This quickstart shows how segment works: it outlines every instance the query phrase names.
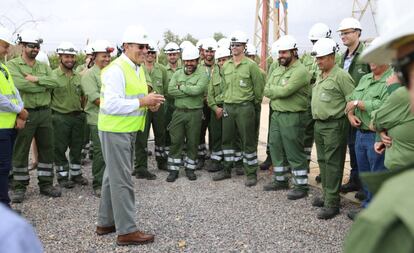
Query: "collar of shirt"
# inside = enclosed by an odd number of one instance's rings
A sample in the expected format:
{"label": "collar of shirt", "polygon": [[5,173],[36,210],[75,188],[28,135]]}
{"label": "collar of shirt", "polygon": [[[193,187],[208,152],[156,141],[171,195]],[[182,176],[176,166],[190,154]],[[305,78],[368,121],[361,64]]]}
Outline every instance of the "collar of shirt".
{"label": "collar of shirt", "polygon": [[120,57],[127,62],[130,66],[134,68],[137,73],[139,73],[140,65],[138,65],[133,62],[123,53],[122,53]]}
{"label": "collar of shirt", "polygon": [[389,67],[381,76],[381,78],[377,80],[374,80],[374,75],[371,71],[368,75],[367,79],[371,80],[370,81],[370,83],[383,82],[385,83],[387,78],[391,75],[393,71],[391,67]]}

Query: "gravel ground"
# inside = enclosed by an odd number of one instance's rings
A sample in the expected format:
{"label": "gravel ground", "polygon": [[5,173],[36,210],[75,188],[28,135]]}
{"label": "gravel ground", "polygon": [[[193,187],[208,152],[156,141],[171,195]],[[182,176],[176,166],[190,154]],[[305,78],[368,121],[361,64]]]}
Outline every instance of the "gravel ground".
{"label": "gravel ground", "polygon": [[[36,182],[35,171],[31,171],[31,182],[24,202],[13,206],[22,210],[24,216],[35,226],[46,252],[253,252],[340,252],[343,239],[352,222],[346,216],[347,211],[353,208],[353,204],[343,199],[340,215],[329,221],[321,221],[316,218],[317,208],[311,206],[312,197],[321,193],[319,189],[313,187],[308,198],[290,202],[286,197],[287,191],[271,192],[263,192],[261,187],[269,181],[268,172],[260,172],[257,186],[250,188],[244,187],[244,176],[234,176],[229,180],[214,183],[211,179],[212,174],[205,171],[197,171],[198,181],[188,181],[183,172],[175,183],[166,183],[167,172],[150,169],[158,176],[157,180],[151,181],[134,178],[137,210],[136,222],[139,229],[157,235],[154,244],[138,246],[115,246],[116,234],[101,236],[94,235],[99,199],[93,196],[91,186],[77,187],[73,189],[63,189],[63,197],[54,199],[40,196]],[[84,174],[91,180],[90,165],[85,167]],[[155,167],[154,157],[150,157],[149,162],[151,168]]]}

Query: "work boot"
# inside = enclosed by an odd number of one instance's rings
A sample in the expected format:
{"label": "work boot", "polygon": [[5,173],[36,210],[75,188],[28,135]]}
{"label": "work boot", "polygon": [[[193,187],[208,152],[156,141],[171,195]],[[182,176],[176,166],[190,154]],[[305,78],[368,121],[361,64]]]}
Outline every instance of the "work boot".
{"label": "work boot", "polygon": [[64,179],[60,179],[62,180],[58,180],[58,182],[60,186],[65,188],[68,189],[72,188],[76,185],[75,184],[72,180]]}
{"label": "work boot", "polygon": [[148,234],[138,231],[131,233],[122,235],[118,235],[117,240],[117,245],[121,246],[128,245],[137,245],[150,243],[154,242],[154,235]]}
{"label": "work boot", "polygon": [[173,182],[178,178],[179,172],[178,170],[171,170],[170,169],[169,174],[166,180],[168,182]]}
{"label": "work boot", "polygon": [[319,219],[323,219],[325,220],[330,219],[334,217],[339,214],[339,208],[337,207],[324,207],[318,212],[317,217]]}
{"label": "work boot", "polygon": [[324,202],[323,198],[319,197],[315,197],[312,201],[311,205],[315,207],[322,207],[324,206]]}
{"label": "work boot", "polygon": [[366,195],[364,191],[361,189],[355,194],[355,198],[361,201],[365,200],[366,199]]}
{"label": "work boot", "polygon": [[16,190],[12,192],[10,198],[11,198],[11,202],[14,203],[22,203],[25,197],[25,191],[23,190]]}
{"label": "work boot", "polygon": [[223,169],[223,167],[220,163],[216,162],[212,162],[212,165],[207,168],[207,171],[210,172],[215,172],[219,171]]}
{"label": "work boot", "polygon": [[354,221],[358,214],[359,214],[360,210],[351,210],[347,213],[347,217],[350,219]]}
{"label": "work boot", "polygon": [[84,177],[81,175],[76,175],[78,176],[72,176],[71,178],[71,182],[72,180],[75,184],[82,185],[88,185],[88,180]]}
{"label": "work boot", "polygon": [[273,191],[284,190],[289,189],[288,183],[286,182],[282,182],[274,181],[264,186],[263,189],[265,191]]}
{"label": "work boot", "polygon": [[94,189],[93,190],[93,195],[96,197],[100,198],[101,196],[101,188],[96,188]]}
{"label": "work boot", "polygon": [[269,169],[272,165],[272,163],[270,155],[267,156],[265,161],[259,165],[261,171],[262,170],[269,170]]}
{"label": "work boot", "polygon": [[287,199],[291,200],[295,200],[303,198],[307,196],[308,195],[307,191],[294,188],[295,189],[290,190],[287,194]]}
{"label": "work boot", "polygon": [[202,170],[204,166],[205,162],[204,158],[200,158],[197,163],[196,168],[196,170]]}
{"label": "work boot", "polygon": [[40,189],[40,194],[51,197],[60,197],[61,195],[61,189],[58,187],[52,186],[54,185],[48,185],[50,186],[45,186],[41,188]]}
{"label": "work boot", "polygon": [[255,177],[249,177],[251,178],[247,178],[247,180],[245,182],[245,186],[247,187],[251,187],[256,185],[257,183],[257,178]]}
{"label": "work boot", "polygon": [[104,227],[98,226],[96,228],[96,234],[100,236],[116,232],[116,228],[113,224],[113,226]]}
{"label": "work boot", "polygon": [[318,183],[321,183],[321,178],[320,174],[315,177],[315,181]]}
{"label": "work boot", "polygon": [[137,179],[141,179],[154,180],[156,179],[156,175],[150,172],[146,169],[144,170],[140,170],[136,172],[135,176]]}
{"label": "work boot", "polygon": [[212,181],[219,181],[231,178],[231,172],[225,169],[224,169],[220,171],[214,175],[212,179],[214,180]]}
{"label": "work boot", "polygon": [[354,191],[358,191],[359,189],[360,188],[358,183],[351,179],[350,178],[349,182],[341,186],[340,191],[343,193],[353,192]]}
{"label": "work boot", "polygon": [[162,162],[157,162],[157,168],[160,170],[166,171],[168,170],[167,165],[168,164],[164,161]]}
{"label": "work boot", "polygon": [[243,175],[244,175],[244,168],[242,167],[236,167],[235,170],[236,175],[240,175],[238,176]]}
{"label": "work boot", "polygon": [[197,179],[197,177],[194,171],[195,170],[187,169],[185,171],[187,178],[191,181],[193,181]]}

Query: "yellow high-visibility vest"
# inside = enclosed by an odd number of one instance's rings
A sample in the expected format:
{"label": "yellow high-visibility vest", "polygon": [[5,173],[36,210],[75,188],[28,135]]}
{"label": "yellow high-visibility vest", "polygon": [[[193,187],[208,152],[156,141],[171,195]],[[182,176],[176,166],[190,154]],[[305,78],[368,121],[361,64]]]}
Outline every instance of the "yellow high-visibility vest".
{"label": "yellow high-visibility vest", "polygon": [[[4,73],[0,73],[0,94],[4,96],[10,100],[14,104],[18,105],[18,101],[17,96],[15,93],[15,88],[14,83],[12,77],[10,73],[5,65],[1,63],[1,67],[5,70],[7,74],[7,79],[5,74]],[[18,114],[14,112],[10,112],[2,111],[0,108],[0,129],[10,129],[14,128],[16,120],[17,115]]]}

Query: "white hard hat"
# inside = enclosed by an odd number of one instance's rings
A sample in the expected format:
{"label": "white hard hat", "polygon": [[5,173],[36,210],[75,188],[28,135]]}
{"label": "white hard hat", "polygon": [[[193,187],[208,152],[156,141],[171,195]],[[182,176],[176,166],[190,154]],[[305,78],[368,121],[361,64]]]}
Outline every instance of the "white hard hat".
{"label": "white hard hat", "polygon": [[308,35],[309,40],[318,40],[321,38],[331,38],[331,31],[329,27],[326,24],[322,23],[315,23],[311,28]]}
{"label": "white hard hat", "polygon": [[215,51],[217,50],[217,43],[215,39],[213,38],[208,38],[204,40],[203,41],[202,46],[201,44],[202,49],[206,50],[210,50]]}
{"label": "white hard hat", "polygon": [[122,43],[131,43],[144,44],[148,44],[148,35],[144,28],[140,26],[129,26],[125,31],[122,38]]}
{"label": "white hard hat", "polygon": [[194,46],[192,42],[188,41],[184,41],[179,45],[181,46],[179,46],[181,50],[185,50],[183,49],[186,48],[188,46]]}
{"label": "white hard hat", "polygon": [[333,39],[329,38],[321,38],[314,44],[312,50],[311,55],[315,57],[320,57],[332,54],[338,51],[338,46],[336,42]]}
{"label": "white hard hat", "polygon": [[393,44],[404,38],[414,35],[414,15],[411,13],[414,8],[414,1],[410,0],[399,0],[398,3],[391,1],[380,0],[378,3],[378,13],[377,17],[380,36],[377,43],[372,44],[362,52],[361,59],[366,62],[382,64],[383,63],[390,63],[396,56],[396,49],[391,47]]}
{"label": "white hard hat", "polygon": [[43,43],[43,40],[40,36],[39,32],[34,30],[23,30],[22,32],[17,35],[19,44],[20,43],[34,43],[39,44]]}
{"label": "white hard hat", "polygon": [[217,43],[219,48],[222,47],[226,48],[230,48],[230,39],[226,38],[224,38],[220,39]]}
{"label": "white hard hat", "polygon": [[278,42],[278,47],[279,51],[288,50],[297,49],[297,42],[295,38],[293,36],[289,35],[284,35],[279,38],[277,42]]}
{"label": "white hard hat", "polygon": [[350,17],[342,20],[337,31],[339,32],[343,30],[350,29],[357,29],[362,30],[362,27],[360,21],[357,20],[357,19]]}
{"label": "white hard hat", "polygon": [[198,59],[199,57],[199,49],[194,46],[189,46],[185,48],[182,53],[182,60],[191,60]]}
{"label": "white hard hat", "polygon": [[168,54],[169,53],[179,53],[180,51],[180,47],[176,44],[178,43],[173,42],[169,42],[164,48],[164,53]]}
{"label": "white hard hat", "polygon": [[90,43],[86,46],[85,50],[84,50],[86,55],[91,55],[93,53],[92,50],[92,45],[93,47],[92,43]]}
{"label": "white hard hat", "polygon": [[39,51],[36,57],[36,60],[49,66],[50,66],[50,64],[47,54],[43,51]]}
{"label": "white hard hat", "polygon": [[12,37],[13,37],[11,32],[7,29],[5,27],[1,27],[0,25],[0,40],[2,40],[9,44],[14,45],[14,43]]}
{"label": "white hard hat", "polygon": [[270,52],[272,57],[274,58],[278,58],[279,56],[279,50],[278,41],[275,41],[271,46],[271,50]]}
{"label": "white hard hat", "polygon": [[248,41],[247,35],[244,32],[240,31],[236,31],[234,32],[230,35],[230,39],[231,43],[247,43]]}
{"label": "white hard hat", "polygon": [[57,54],[63,54],[76,55],[78,51],[77,50],[74,44],[70,42],[61,42],[57,48],[56,51]]}
{"label": "white hard hat", "polygon": [[156,45],[155,41],[151,40],[149,40],[149,47],[148,51],[153,52],[154,52],[158,53],[159,51],[157,44]]}
{"label": "white hard hat", "polygon": [[110,43],[106,40],[96,40],[96,41],[92,43],[91,48],[92,53],[96,53],[100,52],[107,53],[111,53],[114,51],[114,47],[112,47]]}
{"label": "white hard hat", "polygon": [[205,39],[202,39],[198,40],[195,46],[197,47],[195,48],[201,49],[203,42]]}
{"label": "white hard hat", "polygon": [[227,57],[231,56],[231,52],[229,48],[221,47],[220,47],[216,50],[215,54],[215,58],[218,59],[225,57]]}
{"label": "white hard hat", "polygon": [[246,55],[250,56],[251,55],[255,55],[253,56],[257,55],[257,50],[255,46],[253,44],[249,43],[248,43],[246,47]]}

